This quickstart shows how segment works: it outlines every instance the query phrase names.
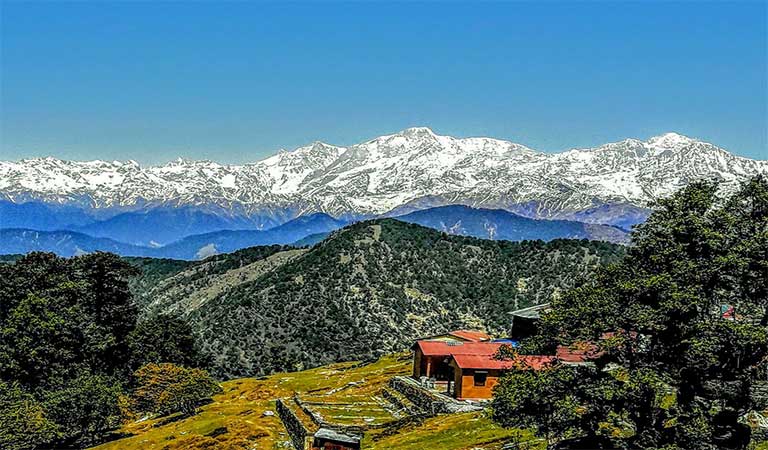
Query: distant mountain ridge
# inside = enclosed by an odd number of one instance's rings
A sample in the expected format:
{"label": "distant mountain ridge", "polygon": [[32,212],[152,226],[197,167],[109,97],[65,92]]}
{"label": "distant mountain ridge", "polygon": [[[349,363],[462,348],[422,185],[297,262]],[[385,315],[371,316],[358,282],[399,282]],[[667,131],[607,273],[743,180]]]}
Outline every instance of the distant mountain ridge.
{"label": "distant mountain ridge", "polygon": [[299,217],[269,230],[223,230],[205,234],[189,236],[164,246],[154,247],[128,244],[110,239],[91,236],[69,230],[42,231],[14,228],[4,229],[0,228],[0,254],[23,254],[33,251],[45,251],[68,257],[96,251],[108,251],[124,256],[133,256],[189,260],[202,259],[223,253],[229,253],[248,247],[279,244],[283,245],[292,244],[309,236],[325,233],[342,228],[348,222],[340,221],[322,213]]}
{"label": "distant mountain ridge", "polygon": [[266,230],[225,230],[199,235],[189,236],[166,246],[156,249],[165,257],[181,259],[203,259],[210,256],[222,253],[229,253],[244,248],[262,245],[285,244],[291,244],[311,235],[333,231],[345,226],[348,222],[336,219],[324,213],[317,213],[299,217],[279,226]]}
{"label": "distant mountain ridge", "polygon": [[[125,256],[137,256],[191,260],[196,260],[253,246],[276,245],[312,246],[323,240],[332,232],[346,226],[351,222],[336,219],[322,212],[298,217],[279,226],[265,230],[221,230],[188,236],[165,245],[139,245],[126,243],[107,238],[90,236],[79,232],[62,230],[50,231],[39,231],[24,229],[0,229],[0,254],[25,253],[32,251],[50,251],[63,256],[71,256],[94,251],[110,251]],[[503,210],[478,209],[460,205],[452,205],[418,211],[394,218],[401,221],[418,224],[450,234],[469,236],[485,239],[518,241],[525,240],[580,239],[599,240],[616,243],[628,243],[628,233],[616,227],[562,220],[539,220],[526,218]],[[131,236],[159,239],[163,235],[157,232],[149,234],[129,226],[120,228]],[[133,217],[139,213],[125,213],[105,222],[120,224],[123,217]],[[163,223],[156,223],[152,228],[163,229]],[[172,220],[166,218],[169,226],[175,226]],[[178,217],[174,212],[170,217]],[[195,217],[200,213],[192,212]]]}
{"label": "distant mountain ridge", "polygon": [[150,248],[121,243],[107,238],[97,238],[73,231],[44,231],[16,228],[5,228],[0,230],[0,254],[10,255],[17,254],[24,254],[35,251],[52,252],[65,257],[77,256],[82,254],[100,251],[110,252],[124,256],[159,256]]}
{"label": "distant mountain ridge", "polygon": [[243,216],[234,216],[220,215],[194,209],[189,207],[173,208],[164,207],[146,211],[126,212],[102,221],[98,221],[74,228],[75,230],[95,237],[106,237],[119,241],[136,245],[156,247],[169,244],[176,241],[182,237],[225,230],[259,230],[263,228],[263,224],[257,224]]}
{"label": "distant mountain ridge", "polygon": [[533,218],[563,218],[629,226],[643,220],[649,203],[697,179],[720,179],[726,191],[753,174],[768,173],[768,162],[738,157],[714,145],[671,132],[645,141],[629,139],[596,147],[551,154],[538,152],[511,142],[488,138],[458,138],[438,135],[427,128],[411,128],[344,148],[319,142],[291,151],[282,151],[261,161],[243,165],[224,165],[208,161],[178,160],[162,166],[142,167],[135,162],[103,161],[77,162],[46,158],[29,159],[16,162],[0,162],[0,198],[17,204],[32,201],[83,208],[93,217],[107,218],[125,212],[186,207],[247,222],[257,229],[269,228],[308,213],[323,212],[344,220],[366,218],[397,210],[401,213],[450,204],[505,210]]}
{"label": "distant mountain ridge", "polygon": [[563,220],[537,220],[528,218],[503,210],[477,209],[461,205],[450,205],[416,211],[409,214],[394,217],[398,220],[421,225],[451,234],[469,236],[486,239],[519,241],[524,240],[583,239],[600,240],[618,243],[627,243],[629,233],[616,227]]}

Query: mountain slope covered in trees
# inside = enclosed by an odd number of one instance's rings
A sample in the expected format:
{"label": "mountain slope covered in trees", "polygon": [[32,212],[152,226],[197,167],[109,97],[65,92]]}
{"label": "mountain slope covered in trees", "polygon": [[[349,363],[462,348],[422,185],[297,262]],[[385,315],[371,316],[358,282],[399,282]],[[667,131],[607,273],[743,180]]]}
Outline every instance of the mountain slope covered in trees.
{"label": "mountain slope covered in trees", "polygon": [[[513,242],[484,240],[441,233],[427,228],[390,219],[383,219],[355,224],[337,232],[310,250],[293,254],[278,252],[261,262],[255,260],[232,270],[253,269],[239,277],[230,272],[207,274],[199,263],[165,280],[143,300],[150,310],[186,312],[205,349],[215,356],[214,369],[222,377],[265,374],[280,370],[294,370],[341,360],[372,358],[405,347],[416,337],[460,327],[480,327],[503,335],[508,325],[508,312],[529,305],[549,301],[600,265],[618,259],[624,252],[623,247],[608,243],[571,240]],[[207,292],[202,301],[189,302],[189,298],[201,294],[184,290],[193,283]],[[228,277],[227,287],[221,290],[221,277]]]}
{"label": "mountain slope covered in trees", "polygon": [[142,275],[133,279],[131,287],[137,304],[146,316],[163,315],[186,316],[206,302],[246,282],[251,281],[304,253],[307,249],[298,249],[286,246],[273,245],[247,248],[233,253],[213,256],[203,261],[192,262],[175,260],[164,260],[149,258],[134,258],[130,261],[142,270]]}

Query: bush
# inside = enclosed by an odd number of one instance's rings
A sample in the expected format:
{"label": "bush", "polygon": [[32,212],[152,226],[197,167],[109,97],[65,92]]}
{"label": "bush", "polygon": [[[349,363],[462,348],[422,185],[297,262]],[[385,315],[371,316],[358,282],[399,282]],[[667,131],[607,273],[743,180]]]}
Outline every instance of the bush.
{"label": "bush", "polygon": [[197,406],[210,399],[213,395],[221,390],[218,384],[210,376],[207,371],[200,369],[190,369],[168,363],[150,363],[140,368],[134,373],[138,386],[134,393],[135,408],[139,411],[148,412],[164,415],[180,412],[186,415],[190,415],[196,412]]}

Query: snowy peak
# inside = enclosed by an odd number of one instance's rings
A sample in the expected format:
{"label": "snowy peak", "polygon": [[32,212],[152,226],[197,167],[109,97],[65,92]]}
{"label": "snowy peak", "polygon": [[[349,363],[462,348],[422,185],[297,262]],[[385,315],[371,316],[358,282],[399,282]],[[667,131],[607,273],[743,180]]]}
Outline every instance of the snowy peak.
{"label": "snowy peak", "polygon": [[412,127],[404,130],[396,134],[404,136],[423,138],[436,138],[437,135],[428,127]]}
{"label": "snowy peak", "polygon": [[392,134],[380,136],[366,142],[383,142],[392,140],[394,138],[399,138],[415,140],[421,140],[425,139],[432,140],[436,139],[437,135],[434,131],[427,127],[411,127]]}
{"label": "snowy peak", "polygon": [[759,173],[768,173],[768,162],[737,157],[711,144],[671,132],[645,140],[629,139],[596,147],[551,154],[537,152],[517,143],[485,137],[458,138],[440,135],[426,127],[415,127],[344,148],[317,141],[291,151],[282,151],[264,160],[240,166],[180,159],[161,166],[142,167],[134,162],[104,161],[74,162],[47,157],[0,163],[0,198],[19,203],[32,200],[98,209],[103,208],[124,211],[160,206],[188,206],[248,215],[269,214],[270,220],[285,221],[302,214],[317,212],[348,216],[377,215],[398,208],[410,210],[453,203],[506,210],[537,218],[560,217],[604,204],[628,204],[641,207],[698,179],[719,179],[726,189],[734,189],[740,181]]}
{"label": "snowy peak", "polygon": [[650,138],[647,142],[648,146],[666,149],[677,149],[691,144],[697,142],[701,142],[686,136],[672,132]]}

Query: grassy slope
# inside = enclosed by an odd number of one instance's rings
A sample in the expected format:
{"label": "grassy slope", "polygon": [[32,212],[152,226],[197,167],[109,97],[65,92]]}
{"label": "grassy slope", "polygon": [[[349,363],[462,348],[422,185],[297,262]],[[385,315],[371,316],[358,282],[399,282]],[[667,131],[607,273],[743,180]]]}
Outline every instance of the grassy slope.
{"label": "grassy slope", "polygon": [[428,419],[422,423],[405,427],[392,434],[377,430],[366,435],[363,441],[362,448],[369,450],[383,450],[388,449],[409,450],[439,449],[446,450],[482,449],[488,450],[501,448],[504,443],[514,439],[521,444],[520,448],[528,450],[543,450],[544,446],[541,442],[535,439],[529,431],[502,429],[488,418],[486,413],[473,412],[468,413],[449,415],[442,415]]}
{"label": "grassy slope", "polygon": [[[212,403],[201,408],[199,413],[193,417],[172,421],[173,417],[148,420],[126,424],[120,431],[132,436],[104,444],[95,449],[103,450],[162,449],[173,450],[232,449],[280,449],[291,448],[284,427],[276,415],[264,416],[264,411],[274,411],[274,399],[290,397],[296,392],[303,398],[326,402],[333,405],[346,403],[356,405],[364,398],[370,404],[392,376],[410,373],[410,356],[406,354],[388,355],[371,364],[341,363],[293,373],[281,373],[259,379],[247,378],[223,382],[223,392],[215,397]],[[366,434],[364,448],[377,449],[393,448],[411,449],[438,448],[443,449],[498,448],[501,440],[515,435],[518,431],[501,429],[479,412],[436,417],[398,430],[379,429]],[[368,415],[365,405],[353,409],[357,414]],[[527,440],[531,436],[522,434]],[[371,413],[380,409],[372,408]]]}
{"label": "grassy slope", "polygon": [[[223,259],[198,262],[159,281],[146,293],[153,298],[151,302],[144,300],[145,311],[151,314],[156,313],[183,315],[188,314],[215,297],[241,284],[252,281],[299,256],[304,253],[307,249],[291,249],[270,254],[260,259],[240,259],[240,266],[231,266],[231,261],[236,259],[237,255],[233,254],[228,261]],[[225,267],[220,267],[226,264],[230,264]]]}

